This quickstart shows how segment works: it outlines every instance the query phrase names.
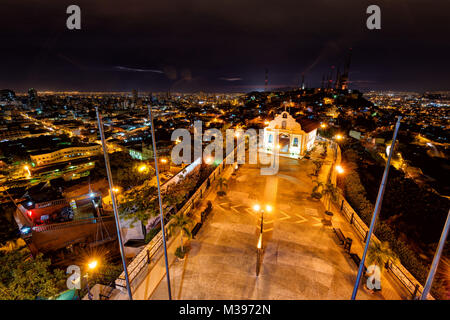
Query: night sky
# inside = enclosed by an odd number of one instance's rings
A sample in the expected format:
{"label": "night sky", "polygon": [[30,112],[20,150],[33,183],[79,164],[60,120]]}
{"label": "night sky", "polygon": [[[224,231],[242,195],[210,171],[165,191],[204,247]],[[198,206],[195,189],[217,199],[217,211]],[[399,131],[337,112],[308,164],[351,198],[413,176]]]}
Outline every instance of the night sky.
{"label": "night sky", "polygon": [[[350,74],[350,88],[365,90],[450,90],[450,0],[397,0],[393,1],[335,0],[270,0],[175,0],[156,1],[152,0],[77,0],[73,1],[1,0],[0,23],[0,88],[8,88],[21,92],[33,87],[39,90],[120,91],[157,91],[190,92],[194,91],[241,92],[263,89],[265,68],[269,68],[269,83],[271,87],[297,86],[301,73],[305,73],[306,83],[310,86],[320,86],[322,75],[333,65],[343,67],[348,48],[352,48],[353,56]],[[366,7],[371,4],[380,5],[382,12],[382,29],[370,31],[366,27]],[[82,14],[82,30],[68,30],[66,26],[66,7],[71,4],[80,5]]]}

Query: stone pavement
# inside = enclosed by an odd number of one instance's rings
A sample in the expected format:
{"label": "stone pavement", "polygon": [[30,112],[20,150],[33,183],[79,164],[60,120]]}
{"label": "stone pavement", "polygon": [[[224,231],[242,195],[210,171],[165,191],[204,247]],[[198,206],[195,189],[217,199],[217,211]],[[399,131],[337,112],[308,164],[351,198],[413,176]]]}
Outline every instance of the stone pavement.
{"label": "stone pavement", "polygon": [[[175,262],[171,267],[171,285],[174,299],[350,299],[356,275],[357,267],[340,246],[331,228],[323,225],[324,209],[322,203],[309,198],[312,188],[312,180],[309,174],[313,171],[311,161],[280,158],[280,172],[274,176],[261,176],[258,165],[243,165],[238,169],[236,178],[231,181],[225,197],[218,197],[212,191],[205,200],[213,201],[213,211],[195,239],[191,240],[191,251],[185,260]],[[264,237],[263,241],[264,253],[260,275],[256,277],[256,246],[259,233],[260,215],[251,210],[254,203],[273,205],[273,211],[264,215]],[[164,278],[152,295],[150,299],[167,299],[167,285]],[[384,299],[381,294],[371,294],[362,288],[358,294],[358,299]]]}

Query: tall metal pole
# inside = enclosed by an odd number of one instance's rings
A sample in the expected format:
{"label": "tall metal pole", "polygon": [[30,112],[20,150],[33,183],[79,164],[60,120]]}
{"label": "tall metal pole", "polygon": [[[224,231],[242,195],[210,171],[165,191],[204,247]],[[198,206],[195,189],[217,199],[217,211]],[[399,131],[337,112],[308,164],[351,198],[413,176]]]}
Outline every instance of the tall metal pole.
{"label": "tall metal pole", "polygon": [[103,150],[106,168],[108,181],[110,190],[110,194],[112,201],[112,203],[115,219],[117,233],[120,250],[123,267],[126,283],[129,300],[133,300],[132,295],[128,274],[123,244],[122,239],[120,223],[119,218],[116,201],[114,190],[114,186],[112,178],[108,153],[107,147],[105,141],[102,119],[97,106],[96,106],[96,111],[98,123]]}
{"label": "tall metal pole", "polygon": [[399,115],[394,132],[393,138],[389,152],[388,160],[387,161],[383,175],[377,198],[373,215],[371,221],[370,228],[368,233],[364,250],[362,258],[359,267],[357,276],[352,295],[351,300],[355,300],[361,279],[365,261],[371,238],[379,212],[380,212],[383,198],[388,175],[392,156],[400,124],[401,118]]}
{"label": "tall metal pole", "polygon": [[429,272],[423,292],[421,296],[420,300],[426,300],[429,292],[431,288],[434,278],[440,259],[446,240],[448,233],[450,225],[450,209],[447,216],[446,222],[443,229],[439,243]]}
{"label": "tall metal pole", "polygon": [[157,154],[155,138],[155,134],[153,122],[153,117],[150,104],[148,107],[149,117],[151,128],[152,142],[154,155],[155,167],[155,171],[157,179],[157,184],[159,204],[160,216],[161,228],[162,232],[163,246],[165,259],[166,275],[168,287],[168,292],[169,300],[173,299],[171,295],[171,290],[169,270],[167,250],[166,243],[165,234],[164,217],[163,213],[161,193],[160,186],[159,172],[158,167]]}

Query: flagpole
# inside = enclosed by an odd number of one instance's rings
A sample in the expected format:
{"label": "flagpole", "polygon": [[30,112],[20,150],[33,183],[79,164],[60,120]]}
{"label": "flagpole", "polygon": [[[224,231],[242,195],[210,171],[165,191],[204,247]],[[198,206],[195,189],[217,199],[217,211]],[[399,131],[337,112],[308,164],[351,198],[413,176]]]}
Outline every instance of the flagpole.
{"label": "flagpole", "polygon": [[400,126],[401,116],[399,116],[395,127],[393,138],[390,148],[388,157],[377,197],[375,207],[372,218],[369,230],[367,236],[364,250],[359,267],[357,277],[352,294],[351,300],[355,300],[361,279],[365,261],[371,238],[379,212],[380,212],[389,171],[391,159],[394,152],[394,148],[397,136],[398,131]]}
{"label": "flagpole", "polygon": [[448,234],[450,223],[450,209],[447,216],[446,222],[443,229],[439,243],[429,272],[423,292],[421,296],[420,300],[426,300],[428,296],[428,294],[431,288],[434,278],[440,259],[446,240]]}
{"label": "flagpole", "polygon": [[123,267],[126,283],[129,300],[133,300],[131,290],[126,262],[125,257],[123,244],[122,240],[120,223],[119,218],[114,190],[114,188],[111,171],[107,147],[105,141],[102,119],[97,106],[96,106],[96,111],[98,123],[103,150],[108,180],[113,209],[114,214],[115,218],[117,234],[120,250]]}
{"label": "flagpole", "polygon": [[168,287],[168,294],[169,300],[172,300],[169,269],[165,233],[164,217],[163,213],[160,183],[158,166],[155,134],[151,107],[149,104],[148,108],[150,125],[151,125],[151,132],[153,149],[155,165],[155,171],[157,179],[157,183],[158,195],[160,215],[160,219],[162,234],[163,245],[165,260],[166,275]]}

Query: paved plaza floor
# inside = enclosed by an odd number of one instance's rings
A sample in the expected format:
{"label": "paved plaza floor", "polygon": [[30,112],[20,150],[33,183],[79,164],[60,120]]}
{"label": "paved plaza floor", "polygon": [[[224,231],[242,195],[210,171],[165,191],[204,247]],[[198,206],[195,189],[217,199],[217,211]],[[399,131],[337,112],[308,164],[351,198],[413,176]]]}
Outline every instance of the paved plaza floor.
{"label": "paved plaza floor", "polygon": [[[227,195],[223,197],[217,197],[214,190],[207,198],[213,202],[213,211],[195,239],[191,240],[191,250],[184,261],[177,261],[170,267],[173,299],[350,299],[356,275],[357,267],[340,245],[331,227],[323,225],[324,209],[323,204],[310,198],[313,183],[310,175],[313,170],[312,161],[280,158],[280,169],[277,175],[269,176],[262,176],[257,165],[242,165],[238,170],[235,178],[230,179]],[[263,259],[260,274],[256,277],[256,249],[260,228],[261,214],[255,213],[251,206],[258,202],[263,208],[265,204],[270,204],[273,208],[272,212],[264,212]],[[164,278],[150,299],[167,299],[167,284]],[[382,299],[382,295],[370,293],[362,288],[358,294],[358,299]]]}

